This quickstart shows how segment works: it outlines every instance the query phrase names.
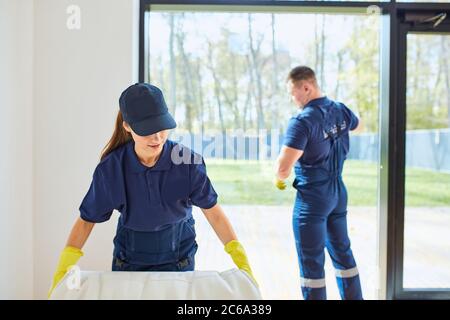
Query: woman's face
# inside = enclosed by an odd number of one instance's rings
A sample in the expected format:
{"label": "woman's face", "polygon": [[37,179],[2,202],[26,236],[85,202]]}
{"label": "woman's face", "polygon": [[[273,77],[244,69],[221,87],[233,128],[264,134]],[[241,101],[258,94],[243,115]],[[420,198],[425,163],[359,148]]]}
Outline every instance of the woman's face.
{"label": "woman's face", "polygon": [[167,139],[169,134],[170,130],[163,130],[153,134],[146,136],[141,136],[137,135],[127,123],[123,121],[123,125],[126,131],[130,133],[135,143],[135,148],[143,153],[144,156],[151,157],[156,156],[160,154],[163,148],[163,146]]}

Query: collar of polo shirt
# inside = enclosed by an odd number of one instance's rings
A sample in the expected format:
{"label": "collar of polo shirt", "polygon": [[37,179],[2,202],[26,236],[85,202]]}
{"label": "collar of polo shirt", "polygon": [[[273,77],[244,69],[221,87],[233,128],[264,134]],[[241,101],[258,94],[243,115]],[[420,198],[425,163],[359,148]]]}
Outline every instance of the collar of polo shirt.
{"label": "collar of polo shirt", "polygon": [[331,102],[328,98],[327,96],[323,96],[312,100],[307,103],[304,107],[304,108],[310,106],[315,106],[319,105],[328,104]]}
{"label": "collar of polo shirt", "polygon": [[127,161],[126,162],[129,170],[134,173],[141,173],[147,170],[158,171],[162,171],[169,170],[171,166],[171,151],[169,147],[169,140],[166,140],[165,144],[163,145],[163,149],[160,157],[156,163],[153,167],[148,167],[141,163],[138,157],[135,152],[134,147],[134,141],[132,140],[127,143],[126,148]]}

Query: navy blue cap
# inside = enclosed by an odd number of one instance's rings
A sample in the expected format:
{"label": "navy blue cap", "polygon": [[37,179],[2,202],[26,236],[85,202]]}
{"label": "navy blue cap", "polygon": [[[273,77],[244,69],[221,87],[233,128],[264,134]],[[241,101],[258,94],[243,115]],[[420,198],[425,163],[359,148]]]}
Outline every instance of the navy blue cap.
{"label": "navy blue cap", "polygon": [[136,83],[123,91],[119,99],[119,105],[124,121],[128,123],[133,130],[137,135],[144,136],[150,135],[163,130],[176,128],[176,123],[175,121],[168,111],[163,95],[162,91],[157,87],[147,83]]}

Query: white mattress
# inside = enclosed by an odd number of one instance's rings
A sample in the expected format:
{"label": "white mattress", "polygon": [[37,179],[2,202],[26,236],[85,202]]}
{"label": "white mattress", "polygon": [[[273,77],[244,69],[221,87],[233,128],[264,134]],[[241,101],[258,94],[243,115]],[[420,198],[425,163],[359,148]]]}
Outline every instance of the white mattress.
{"label": "white mattress", "polygon": [[67,274],[52,293],[51,299],[80,300],[86,299],[93,300],[111,299],[116,300],[158,300],[162,299],[175,300],[193,300],[200,299],[205,300],[230,299],[234,300],[245,299],[257,300],[262,299],[259,289],[245,272],[237,269],[231,269],[223,272],[209,271],[169,272],[108,272],[82,271],[78,273],[80,275],[78,285],[74,277],[76,273]]}

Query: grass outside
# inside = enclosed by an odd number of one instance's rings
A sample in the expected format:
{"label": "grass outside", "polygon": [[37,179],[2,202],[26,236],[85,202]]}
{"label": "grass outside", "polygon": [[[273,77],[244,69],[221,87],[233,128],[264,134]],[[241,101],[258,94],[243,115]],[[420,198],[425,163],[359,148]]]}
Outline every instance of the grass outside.
{"label": "grass outside", "polygon": [[[293,179],[293,173],[287,181],[289,184],[287,190],[281,191],[273,187],[273,161],[257,161],[206,159],[208,174],[219,196],[220,204],[227,204],[292,205],[295,197],[295,189],[291,186]],[[446,206],[450,206],[450,174],[442,173],[424,169],[406,168],[406,206],[421,207]],[[349,206],[377,206],[377,164],[355,160],[346,160],[343,174],[349,197]]]}

